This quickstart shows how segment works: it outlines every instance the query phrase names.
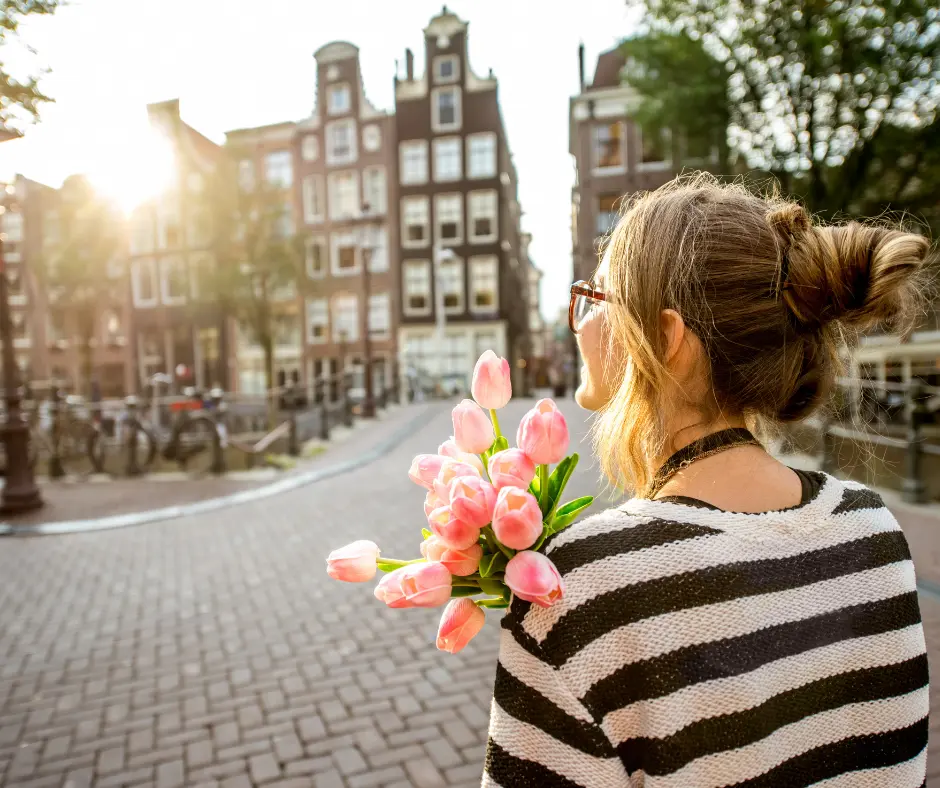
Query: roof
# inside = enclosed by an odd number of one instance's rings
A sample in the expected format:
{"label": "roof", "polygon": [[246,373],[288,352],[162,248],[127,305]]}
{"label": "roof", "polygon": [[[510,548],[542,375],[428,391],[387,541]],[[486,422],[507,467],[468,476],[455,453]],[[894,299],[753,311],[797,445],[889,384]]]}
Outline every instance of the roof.
{"label": "roof", "polygon": [[180,125],[183,133],[187,136],[188,140],[199,156],[209,159],[215,158],[221,150],[220,146],[213,142],[187,123],[181,121]]}
{"label": "roof", "polygon": [[620,73],[627,62],[619,46],[599,54],[593,81],[587,89],[594,89],[616,87],[622,83]]}

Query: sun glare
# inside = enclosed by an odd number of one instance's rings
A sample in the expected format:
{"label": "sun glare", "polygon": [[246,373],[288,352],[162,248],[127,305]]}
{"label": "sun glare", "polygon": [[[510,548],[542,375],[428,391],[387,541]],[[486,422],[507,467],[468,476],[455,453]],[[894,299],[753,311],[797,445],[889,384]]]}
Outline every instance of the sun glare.
{"label": "sun glare", "polygon": [[93,184],[128,214],[140,205],[159,194],[172,184],[175,173],[175,158],[169,140],[149,127],[146,131],[125,135],[100,156],[96,160],[88,174]]}

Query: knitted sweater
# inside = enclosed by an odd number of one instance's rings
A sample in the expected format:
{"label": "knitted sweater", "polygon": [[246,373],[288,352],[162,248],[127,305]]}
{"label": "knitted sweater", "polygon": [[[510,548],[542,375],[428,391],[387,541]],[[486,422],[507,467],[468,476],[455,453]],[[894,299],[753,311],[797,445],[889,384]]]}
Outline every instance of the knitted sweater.
{"label": "knitted sweater", "polygon": [[928,668],[913,568],[906,539],[879,497],[861,485],[814,473],[815,489],[799,506],[775,512],[747,515],[674,502],[634,500],[574,525],[556,536],[546,549],[567,583],[564,599],[547,610],[516,600],[503,620],[483,786],[555,788],[717,788],[721,786],[797,787],[823,783],[830,788],[914,788],[925,784],[928,725]]}

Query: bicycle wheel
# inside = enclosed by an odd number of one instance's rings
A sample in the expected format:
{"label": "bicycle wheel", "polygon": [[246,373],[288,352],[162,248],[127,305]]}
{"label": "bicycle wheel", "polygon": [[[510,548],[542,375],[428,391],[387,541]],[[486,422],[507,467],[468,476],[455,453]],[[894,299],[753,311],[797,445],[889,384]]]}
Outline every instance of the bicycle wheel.
{"label": "bicycle wheel", "polygon": [[96,432],[98,436],[93,456],[98,472],[103,472],[115,477],[122,477],[128,475],[129,467],[129,458],[128,453],[131,449],[131,435],[135,436],[133,447],[135,466],[138,473],[147,472],[153,464],[157,450],[157,442],[152,433],[137,420],[121,422],[113,440],[105,440],[100,431]]}
{"label": "bicycle wheel", "polygon": [[96,455],[101,455],[104,450],[104,441],[95,425],[88,422],[76,421],[64,426],[58,438],[58,453],[66,474],[81,477],[87,476],[96,471],[97,467]]}
{"label": "bicycle wheel", "polygon": [[194,477],[202,477],[211,471],[213,463],[215,441],[219,439],[216,424],[210,417],[202,415],[196,415],[187,420],[180,428],[177,434],[177,442],[175,458],[183,471]]}

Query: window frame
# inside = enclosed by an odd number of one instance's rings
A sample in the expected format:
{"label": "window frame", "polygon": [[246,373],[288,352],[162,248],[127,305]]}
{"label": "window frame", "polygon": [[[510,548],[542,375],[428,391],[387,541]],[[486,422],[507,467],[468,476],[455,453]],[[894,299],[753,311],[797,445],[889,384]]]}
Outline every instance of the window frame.
{"label": "window frame", "polygon": [[[445,85],[446,84],[453,84],[459,82],[460,78],[460,57],[456,54],[447,54],[435,56],[433,60],[433,79],[435,84]],[[443,78],[440,74],[439,65],[449,62],[453,64],[453,72],[451,76]]]}
{"label": "window frame", "polygon": [[[373,216],[383,216],[387,213],[388,207],[388,182],[386,168],[384,165],[370,165],[362,169],[361,205],[365,205],[368,201],[369,209],[368,215]],[[378,193],[379,201],[377,205],[370,200],[366,201],[367,191],[367,187],[372,187],[372,177],[375,175],[381,175],[381,188]]]}
{"label": "window frame", "polygon": [[646,162],[642,161],[643,153],[643,130],[639,124],[634,124],[634,129],[636,144],[636,163],[637,171],[649,172],[656,171],[665,171],[673,168],[672,155],[672,139],[670,130],[667,128],[660,129],[665,158],[662,160]]}
{"label": "window frame", "polygon": [[[497,177],[499,167],[498,156],[498,139],[496,133],[491,131],[468,134],[466,137],[466,179],[471,180],[479,180]],[[492,142],[492,169],[482,174],[475,174],[473,166],[473,142],[479,140],[488,140]]]}
{"label": "window frame", "polygon": [[[330,271],[332,276],[338,278],[361,275],[362,258],[355,230],[341,230],[330,233]],[[342,250],[351,247],[353,251],[353,266],[346,268],[340,266]]]}
{"label": "window frame", "polygon": [[[406,186],[415,185],[423,185],[428,183],[430,175],[430,163],[429,144],[427,139],[420,140],[408,140],[400,142],[399,147],[399,157],[400,185]],[[408,150],[416,151],[420,150],[423,161],[422,174],[418,177],[406,177],[409,169],[406,165]]]}
{"label": "window frame", "polygon": [[339,305],[343,302],[349,302],[354,305],[354,309],[348,310],[354,313],[354,318],[351,322],[352,329],[345,339],[346,343],[359,342],[360,327],[359,300],[358,294],[344,291],[333,294],[330,305],[331,335],[334,343],[342,343],[341,329],[350,327],[345,325],[346,321],[337,319],[339,315],[346,315],[345,310],[340,310]]}
{"label": "window frame", "polygon": [[[315,234],[307,236],[304,240],[304,257],[305,271],[308,278],[313,280],[326,278],[331,269],[330,258],[330,246],[327,238],[325,234]],[[312,260],[311,250],[315,247],[319,247],[321,251],[320,262],[320,272],[316,273],[311,264]]]}
{"label": "window frame", "polygon": [[[362,146],[364,151],[371,153],[376,153],[380,151],[382,147],[382,133],[381,129],[377,123],[370,123],[362,126],[361,132],[362,138]],[[367,141],[373,134],[376,139],[376,143],[373,147]]]}
{"label": "window frame", "polygon": [[[308,345],[320,345],[327,344],[330,340],[331,336],[330,315],[330,308],[329,299],[325,297],[318,297],[305,299],[305,311],[306,337]],[[318,322],[317,325],[321,325],[324,329],[322,337],[316,338],[311,330],[314,325],[314,310],[322,303],[322,310],[324,319],[322,323]]]}
{"label": "window frame", "polygon": [[[276,149],[278,150],[267,151],[264,156],[264,172],[265,182],[273,188],[288,189],[292,187],[294,183],[294,165],[292,152],[288,149]],[[287,179],[275,181],[271,179],[271,171],[270,162],[275,157],[279,157],[279,160],[288,164],[287,171],[289,174]]]}
{"label": "window frame", "polygon": [[[453,84],[435,88],[431,92],[431,120],[432,130],[437,133],[456,131],[462,128],[462,92],[460,86]],[[454,95],[454,121],[450,123],[443,123],[440,118],[440,96],[450,93]]]}
{"label": "window frame", "polygon": [[[612,122],[606,123],[595,122],[591,127],[591,163],[593,172],[603,174],[625,172],[627,167],[627,124],[622,120],[613,120]],[[616,126],[620,131],[620,164],[604,165],[599,164],[598,147],[598,135],[601,130],[609,130]]]}
{"label": "window frame", "polygon": [[[498,240],[499,236],[499,191],[494,189],[481,189],[468,192],[467,197],[467,220],[468,224],[467,233],[468,242],[472,244],[481,243],[492,243]],[[491,218],[492,222],[490,234],[484,236],[475,234],[475,220],[477,216],[474,206],[474,196],[480,197],[485,196],[492,197],[495,204]]]}
{"label": "window frame", "polygon": [[442,286],[441,301],[446,315],[459,315],[464,313],[466,309],[466,270],[463,259],[457,257],[439,263],[437,281],[442,284],[444,268],[452,269],[455,273],[457,305],[447,306],[446,298],[450,291],[444,291]]}
{"label": "window frame", "polygon": [[[185,258],[174,255],[159,259],[160,300],[163,305],[170,306],[180,306],[186,304],[190,286]],[[170,296],[169,291],[171,277],[170,272],[172,267],[179,267],[184,284],[182,296]]]}
{"label": "window frame", "polygon": [[[463,179],[463,143],[462,139],[459,135],[435,138],[432,142],[432,158],[433,179],[435,183],[447,183],[458,182]],[[452,157],[456,162],[456,167],[455,174],[450,177],[442,177],[438,163],[439,159],[439,151],[446,145],[454,148],[454,156]]]}
{"label": "window frame", "polygon": [[[422,317],[431,316],[433,309],[433,279],[432,264],[429,259],[416,258],[403,260],[401,269],[402,273],[402,291],[403,295],[402,312],[406,317]],[[416,308],[411,306],[410,301],[412,291],[409,285],[409,271],[416,270],[420,267],[423,271],[422,278],[427,284],[425,295],[426,304],[425,308]]]}
{"label": "window frame", "polygon": [[[391,311],[391,294],[387,291],[369,294],[367,321],[367,327],[369,334],[369,338],[373,340],[382,340],[391,338],[391,326],[392,322]],[[384,329],[380,331],[375,331],[373,325],[373,315],[376,310],[375,307],[376,303],[384,303]]]}
{"label": "window frame", "polygon": [[[351,87],[348,82],[341,82],[331,84],[327,86],[327,114],[331,117],[338,117],[352,112],[352,96]],[[334,95],[345,95],[345,102],[344,106],[337,108],[334,104]]]}
{"label": "window frame", "polygon": [[[463,243],[464,233],[464,213],[463,194],[458,191],[434,195],[434,238],[436,243],[443,247],[458,246]],[[458,209],[458,218],[455,238],[444,238],[442,233],[441,204],[446,201],[451,202],[455,201]]]}
{"label": "window frame", "polygon": [[318,160],[320,155],[320,143],[319,138],[314,132],[306,135],[302,138],[301,145],[301,159],[306,162],[314,162]]}
{"label": "window frame", "polygon": [[[341,118],[327,123],[324,132],[326,144],[326,151],[325,158],[327,167],[345,166],[356,162],[358,157],[358,136],[356,126],[356,120],[352,118]],[[334,137],[336,129],[347,128],[349,143],[349,152],[344,156],[337,156],[334,152]]]}
{"label": "window frame", "polygon": [[[326,220],[328,199],[327,201],[325,178],[321,173],[304,175],[301,185],[301,198],[304,220],[304,224],[321,224]],[[308,210],[314,207],[320,207],[319,213]],[[308,200],[308,183],[311,190],[312,198]],[[311,200],[315,201],[316,206],[310,204]]]}
{"label": "window frame", "polygon": [[[427,248],[431,242],[431,210],[430,199],[426,194],[401,197],[401,247],[408,249]],[[408,211],[406,207],[410,204],[424,204],[423,213],[425,218],[423,223],[424,235],[422,239],[417,241],[408,238]]]}
{"label": "window frame", "polygon": [[[131,264],[131,279],[133,306],[140,308],[147,308],[154,307],[158,304],[160,297],[160,288],[157,273],[157,259],[153,257],[144,257],[133,260]],[[149,269],[152,297],[148,299],[141,298],[141,281],[143,274],[148,272],[144,269]]]}
{"label": "window frame", "polygon": [[[499,257],[495,255],[477,255],[469,258],[468,265],[469,296],[468,311],[473,314],[486,314],[493,315],[499,313],[500,290],[499,273]],[[495,274],[494,302],[492,306],[479,306],[476,302],[476,297],[478,290],[475,286],[476,277],[474,276],[475,270],[484,264],[493,266]]]}
{"label": "window frame", "polygon": [[[361,213],[361,188],[359,170],[355,169],[336,171],[329,173],[327,187],[329,207],[329,216],[331,221],[343,221],[358,218]],[[342,202],[339,198],[338,184],[350,177],[354,185],[352,210],[345,212],[341,212]]]}

